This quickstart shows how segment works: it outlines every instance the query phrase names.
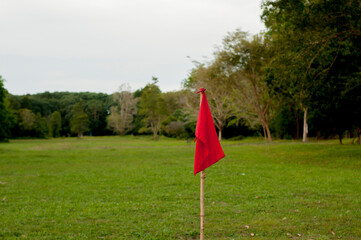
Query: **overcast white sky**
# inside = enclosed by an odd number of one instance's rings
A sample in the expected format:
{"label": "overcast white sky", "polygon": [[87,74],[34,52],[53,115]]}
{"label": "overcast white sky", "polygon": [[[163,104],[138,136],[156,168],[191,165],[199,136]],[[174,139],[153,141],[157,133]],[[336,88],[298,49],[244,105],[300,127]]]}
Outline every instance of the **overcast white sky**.
{"label": "overcast white sky", "polygon": [[37,93],[47,91],[85,91],[111,93],[117,90],[121,83],[129,83],[133,90],[143,87],[151,81],[152,76],[158,77],[161,91],[178,90],[193,65],[188,56],[194,60],[203,61],[205,57],[211,57],[216,45],[220,45],[225,35],[239,28],[252,34],[260,32],[264,27],[260,20],[261,8],[261,0],[98,0],[1,0],[0,5],[0,74],[6,79],[5,86],[11,94]]}

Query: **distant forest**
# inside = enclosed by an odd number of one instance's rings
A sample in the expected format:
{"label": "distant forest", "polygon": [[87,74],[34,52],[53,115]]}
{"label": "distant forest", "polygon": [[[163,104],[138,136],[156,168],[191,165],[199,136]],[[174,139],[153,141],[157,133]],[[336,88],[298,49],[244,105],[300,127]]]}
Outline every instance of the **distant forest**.
{"label": "distant forest", "polygon": [[[121,134],[119,135],[130,134],[134,135],[147,134],[153,134],[156,140],[158,133],[169,137],[184,138],[193,138],[195,129],[197,105],[193,111],[187,108],[187,98],[191,92],[181,91],[162,93],[154,81],[141,89],[134,92],[123,90],[110,95],[102,93],[93,93],[87,92],[79,93],[65,92],[43,93],[19,96],[7,94],[7,106],[11,113],[11,120],[12,124],[10,131],[12,138],[45,138],[71,136],[99,136]],[[245,124],[231,124],[224,129],[224,137],[229,137],[256,135],[258,131]],[[194,98],[199,101],[199,97],[194,94]]]}
{"label": "distant forest", "polygon": [[89,135],[94,136],[117,134],[152,134],[155,140],[159,134],[170,137],[183,138],[193,138],[195,129],[199,99],[195,92],[201,87],[205,88],[219,138],[231,138],[238,139],[248,136],[262,136],[269,142],[275,138],[302,139],[306,143],[309,136],[321,139],[338,138],[341,144],[344,137],[350,137],[361,145],[361,2],[357,0],[302,1],[278,0],[264,2],[262,18],[268,31],[251,36],[240,30],[228,33],[209,61],[201,62],[194,61],[194,66],[183,83],[183,90],[162,93],[158,86],[158,80],[155,76],[146,86],[133,92],[124,83],[115,94],[58,92],[16,96],[8,93],[3,85],[4,79],[0,77],[0,139],[35,137],[42,138]]}

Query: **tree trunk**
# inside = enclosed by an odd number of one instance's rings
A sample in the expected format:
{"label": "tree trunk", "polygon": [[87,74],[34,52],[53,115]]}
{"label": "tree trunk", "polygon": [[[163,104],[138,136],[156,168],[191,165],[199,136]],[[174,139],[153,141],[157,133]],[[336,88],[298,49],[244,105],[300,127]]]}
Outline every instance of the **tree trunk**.
{"label": "tree trunk", "polygon": [[158,136],[157,131],[155,128],[153,131],[153,136],[154,140],[158,140]]}
{"label": "tree trunk", "polygon": [[152,123],[151,124],[151,128],[153,132],[153,136],[154,140],[158,140],[158,129],[156,124]]}
{"label": "tree trunk", "polygon": [[262,124],[264,136],[265,140],[267,140],[267,136],[264,124]]}
{"label": "tree trunk", "polygon": [[355,138],[357,137],[357,133],[355,133],[351,141],[351,144],[354,144]]}
{"label": "tree trunk", "polygon": [[222,139],[222,130],[223,129],[219,128],[219,131],[218,138],[220,142]]}
{"label": "tree trunk", "polygon": [[78,132],[78,138],[83,138],[83,133],[82,132]]}
{"label": "tree trunk", "polygon": [[[354,140],[357,136],[358,138],[358,144],[360,144],[361,146],[361,129],[359,126],[356,130],[354,138]],[[352,143],[353,145],[353,140]]]}
{"label": "tree trunk", "polygon": [[307,110],[308,110],[307,108],[303,108],[304,112],[304,117],[303,132],[303,141],[304,143],[307,142],[308,127],[307,120]]}
{"label": "tree trunk", "polygon": [[271,133],[270,135],[269,125],[268,124],[264,124],[266,125],[266,129],[269,143],[270,142],[272,142]]}
{"label": "tree trunk", "polygon": [[339,138],[339,142],[342,146],[342,137],[343,137],[342,133],[340,133],[338,134]]}
{"label": "tree trunk", "polygon": [[299,110],[296,110],[296,138],[298,141],[300,134],[299,136],[300,130],[299,115]]}

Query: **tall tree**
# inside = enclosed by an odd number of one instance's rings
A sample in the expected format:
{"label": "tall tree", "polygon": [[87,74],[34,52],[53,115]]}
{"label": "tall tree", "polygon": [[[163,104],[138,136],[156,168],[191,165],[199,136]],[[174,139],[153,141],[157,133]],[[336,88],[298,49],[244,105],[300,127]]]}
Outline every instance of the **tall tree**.
{"label": "tall tree", "polygon": [[110,114],[107,118],[108,127],[114,132],[123,135],[128,131],[132,129],[134,117],[137,112],[137,106],[138,98],[134,97],[134,95],[131,91],[128,85],[123,84],[119,87],[119,91],[113,94],[113,98],[116,105],[110,108]]}
{"label": "tall tree", "polygon": [[271,54],[266,42],[261,34],[254,36],[252,40],[248,40],[248,34],[238,30],[224,37],[223,46],[214,54],[215,58],[208,64],[198,64],[196,68],[192,71],[190,78],[186,84],[195,88],[205,86],[209,90],[210,106],[215,120],[215,124],[219,131],[219,137],[221,140],[222,130],[228,120],[237,115],[248,120],[252,125],[261,124],[263,128],[265,139],[272,141],[269,125],[272,114],[273,100],[270,95],[265,80],[265,68],[269,61]]}
{"label": "tall tree", "polygon": [[248,40],[248,34],[239,30],[238,30],[225,37],[223,44],[224,50],[219,53],[224,62],[228,65],[227,74],[230,78],[233,78],[233,92],[235,95],[235,100],[242,109],[241,116],[247,119],[252,125],[261,124],[263,129],[265,139],[272,141],[271,133],[269,125],[272,115],[272,111],[275,105],[273,99],[270,94],[265,79],[265,69],[270,60],[271,52],[265,40],[262,35],[255,35],[252,40]]}
{"label": "tall tree", "polygon": [[21,129],[24,132],[28,132],[25,134],[29,135],[31,133],[28,133],[34,129],[34,127],[36,119],[36,114],[34,114],[34,112],[29,109],[25,109],[20,109],[19,112],[19,125]]}
{"label": "tall tree", "polygon": [[[277,54],[270,65],[268,77],[269,85],[278,93],[296,103],[304,111],[304,126],[303,141],[307,142],[308,125],[307,116],[310,106],[314,106],[315,95],[322,91],[331,92],[334,86],[330,86],[329,82],[332,77],[342,76],[346,80],[342,85],[347,85],[355,79],[354,75],[360,72],[359,60],[360,51],[361,21],[360,23],[361,2],[357,0],[322,0],[318,1],[296,0],[277,0],[275,1],[266,1],[263,6],[263,19],[268,29],[268,34],[272,39],[272,44]],[[349,62],[342,69],[336,66],[343,62]],[[351,83],[355,86],[360,83]]]}
{"label": "tall tree", "polygon": [[49,124],[48,122],[49,129],[49,133],[50,137],[58,137],[60,136],[61,124],[61,115],[59,111],[55,111],[50,115],[49,120]]}
{"label": "tall tree", "polygon": [[21,133],[21,136],[26,136],[40,138],[44,138],[48,136],[49,132],[48,125],[45,118],[39,113],[41,112],[35,113],[29,109],[21,109],[17,112],[18,114],[18,123],[19,129]]}
{"label": "tall tree", "polygon": [[70,120],[71,130],[72,132],[77,134],[78,138],[82,138],[83,137],[83,133],[89,130],[89,117],[84,111],[82,100],[81,100],[76,104],[75,104],[72,110],[73,115],[71,121]]}
{"label": "tall tree", "polygon": [[161,126],[161,122],[164,120],[167,115],[167,107],[161,92],[158,86],[157,87],[158,79],[154,76],[151,83],[146,85],[146,86],[142,91],[140,98],[139,107],[139,114],[144,115],[144,121],[150,128],[153,133],[154,140],[158,140],[158,133]]}
{"label": "tall tree", "polygon": [[42,116],[40,112],[38,112],[35,116],[35,121],[33,127],[33,131],[34,133],[32,135],[39,138],[45,138],[48,136],[49,132],[48,125],[46,119],[43,117]]}
{"label": "tall tree", "polygon": [[[215,125],[218,130],[218,136],[219,140],[222,140],[222,131],[228,119],[230,119],[234,114],[234,105],[231,97],[232,93],[233,84],[232,80],[228,75],[228,73],[224,70],[227,66],[223,60],[219,56],[219,54],[215,53],[215,59],[207,64],[197,64],[195,68],[192,71],[188,80],[184,83],[188,88],[193,89],[193,92],[202,87],[206,89],[207,93],[207,97],[214,121]],[[199,101],[196,101],[192,109],[199,109],[195,106],[199,106]]]}
{"label": "tall tree", "polygon": [[0,141],[3,141],[7,139],[11,136],[11,134],[10,130],[13,124],[13,118],[8,106],[6,99],[6,96],[7,92],[3,85],[4,80],[0,74]]}

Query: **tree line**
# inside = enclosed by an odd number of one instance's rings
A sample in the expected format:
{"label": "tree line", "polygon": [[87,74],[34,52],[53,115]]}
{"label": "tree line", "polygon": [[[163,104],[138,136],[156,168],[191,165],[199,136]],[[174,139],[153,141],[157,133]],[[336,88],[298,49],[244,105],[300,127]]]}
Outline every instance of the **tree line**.
{"label": "tree line", "polygon": [[194,90],[202,86],[208,88],[211,109],[221,138],[222,130],[229,119],[245,120],[252,126],[261,126],[265,140],[272,141],[272,137],[300,139],[301,131],[303,142],[307,142],[308,136],[323,138],[338,137],[341,144],[344,136],[353,137],[353,142],[357,136],[360,144],[361,117],[361,2],[357,0],[320,0],[316,1],[296,0],[264,1],[262,19],[266,27],[266,31],[253,36],[239,30],[229,33],[224,39],[222,45],[217,48],[212,59],[207,62],[197,62],[185,84],[188,89]]}
{"label": "tree line", "polygon": [[338,138],[341,144],[344,136],[361,141],[361,2],[356,0],[323,0],[317,1],[293,0],[263,1],[262,8],[263,12],[261,17],[267,30],[253,36],[240,30],[228,33],[224,38],[222,44],[216,48],[213,55],[208,61],[200,62],[194,61],[194,66],[184,81],[182,90],[162,93],[158,85],[158,80],[155,76],[146,86],[133,92],[126,84],[121,85],[118,91],[110,95],[102,93],[79,93],[59,92],[17,96],[7,93],[3,86],[4,79],[0,78],[0,139],[14,137],[49,137],[70,136],[123,134],[152,134],[155,140],[159,134],[171,137],[193,138],[199,102],[198,98],[194,93],[201,87],[205,88],[219,138],[240,138],[244,136],[263,136],[268,142],[276,138],[301,139],[306,142],[308,137],[325,138]]}
{"label": "tree line", "polygon": [[[161,92],[157,78],[153,77],[150,83],[144,87],[133,92],[127,84],[122,84],[117,92],[111,94],[84,92],[77,93],[71,92],[46,92],[37,94],[13,95],[7,92],[3,85],[4,79],[0,78],[0,86],[2,90],[2,116],[8,116],[0,123],[4,131],[0,134],[2,139],[15,138],[50,138],[76,136],[80,138],[84,135],[96,136],[113,135],[145,135],[152,134],[154,139],[158,139],[159,134],[169,137],[182,138],[193,138],[196,122],[197,109],[191,109],[189,102],[190,96],[197,98],[195,94],[186,89],[170,92]],[[257,132],[244,124],[236,127],[246,135]],[[233,128],[236,126],[230,126],[227,136],[232,137],[237,136]]]}

